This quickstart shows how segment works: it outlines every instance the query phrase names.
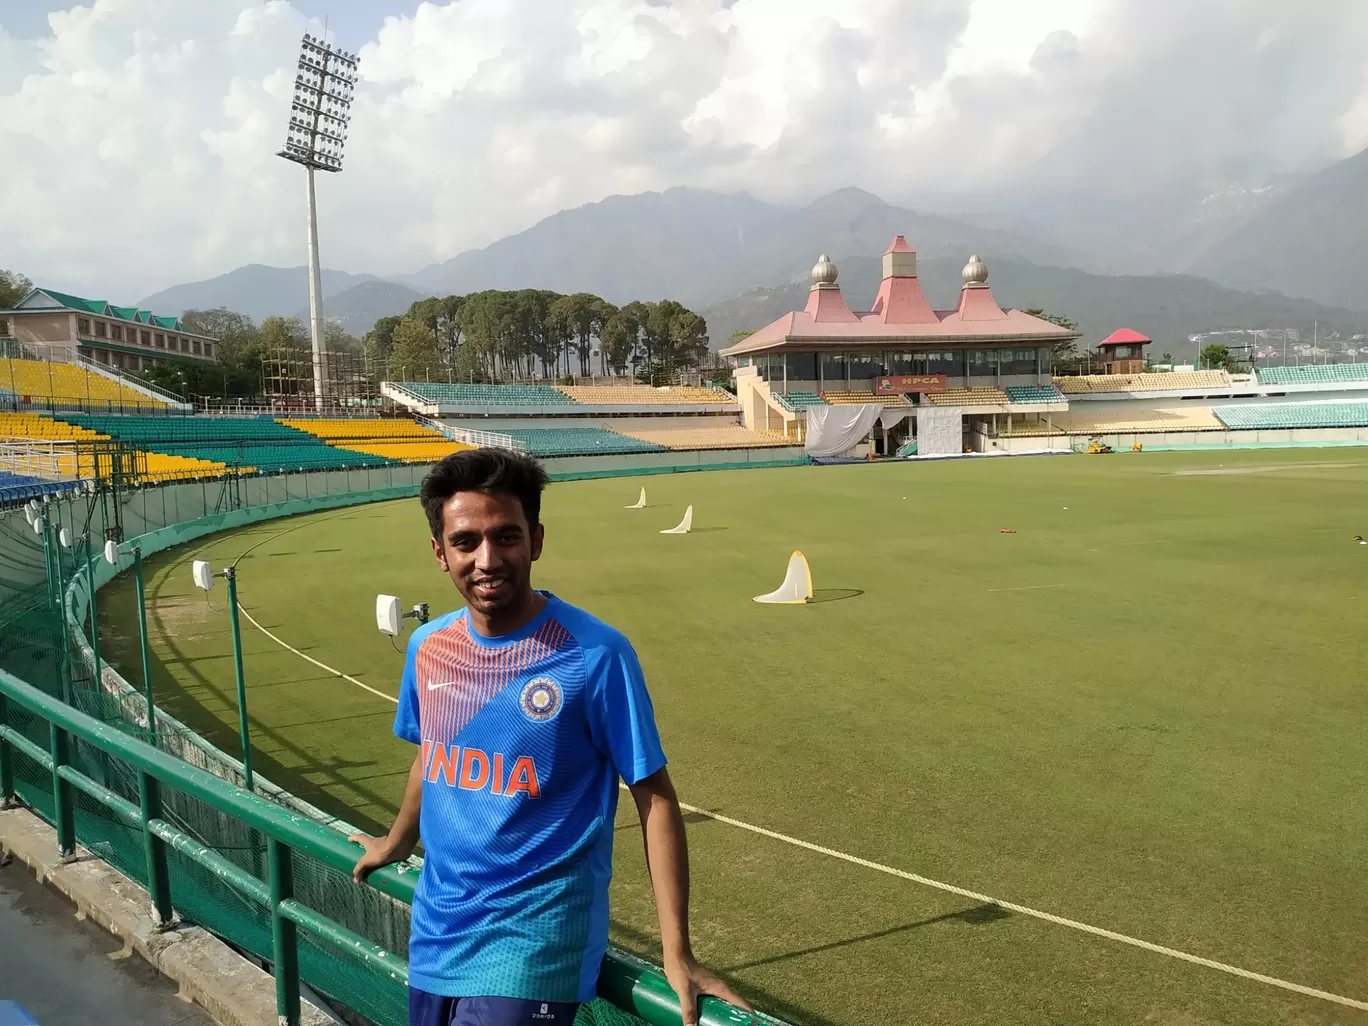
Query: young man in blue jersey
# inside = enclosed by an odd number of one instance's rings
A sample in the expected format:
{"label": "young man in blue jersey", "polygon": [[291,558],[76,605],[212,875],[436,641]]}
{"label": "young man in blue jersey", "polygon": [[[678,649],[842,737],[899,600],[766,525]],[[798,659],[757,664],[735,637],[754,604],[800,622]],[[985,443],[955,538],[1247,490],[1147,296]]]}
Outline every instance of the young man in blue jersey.
{"label": "young man in blue jersey", "polygon": [[434,557],[466,600],[466,608],[431,621],[414,632],[409,643],[394,734],[419,746],[396,820],[386,837],[353,836],[365,848],[354,877],[411,855],[421,835],[426,856],[414,899],[409,949],[411,1026],[570,1026],[579,1003],[592,999],[608,936],[608,894],[619,777],[628,785],[640,815],[662,937],[665,971],[681,1002],[685,1026],[696,1023],[702,993],[749,1008],[733,990],[694,960],[687,928],[688,872],[684,826],[636,653],[622,633],[531,584],[531,565],[541,554],[545,533],[538,514],[547,475],[534,459],[498,450],[474,450],[448,456],[423,481],[420,498],[430,524]]}

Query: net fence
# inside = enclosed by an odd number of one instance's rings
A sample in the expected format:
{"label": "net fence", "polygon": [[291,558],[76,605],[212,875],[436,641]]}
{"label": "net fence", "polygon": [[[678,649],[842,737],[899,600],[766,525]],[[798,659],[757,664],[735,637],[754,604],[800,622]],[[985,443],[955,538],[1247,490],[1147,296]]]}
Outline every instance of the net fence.
{"label": "net fence", "polygon": [[[424,468],[397,466],[355,471],[198,483],[64,496],[33,510],[0,510],[0,668],[68,706],[240,789],[244,784],[241,766],[181,723],[160,713],[149,723],[144,696],[107,663],[97,679],[89,629],[92,572],[97,587],[130,565],[127,545],[121,546],[119,565],[109,565],[100,553],[107,535],[138,539],[145,554],[208,534],[274,517],[415,494]],[[260,882],[267,880],[267,844],[259,830],[188,791],[163,783],[160,789],[161,815],[181,836],[168,852],[171,895],[177,914],[263,961],[272,957],[272,927],[269,908],[243,892],[225,866],[236,867]],[[410,909],[407,902],[373,888],[354,885],[347,872],[295,848],[293,862],[294,899],[387,952],[406,958]],[[319,940],[303,929],[299,933],[300,978],[310,989],[382,1026],[401,1026],[408,1021],[405,979],[382,970],[358,952]],[[78,842],[128,876],[149,887],[144,835],[139,825],[118,814],[117,803],[71,791]],[[139,804],[139,772],[109,747],[72,737],[65,755],[70,766],[134,808]],[[14,791],[45,820],[57,821],[52,770],[29,751],[10,745]],[[352,828],[256,776],[253,790],[261,797],[345,835]],[[48,752],[52,736],[46,719],[7,702],[0,720],[38,750]],[[643,1020],[601,999],[581,1007],[577,1026],[645,1026]]]}

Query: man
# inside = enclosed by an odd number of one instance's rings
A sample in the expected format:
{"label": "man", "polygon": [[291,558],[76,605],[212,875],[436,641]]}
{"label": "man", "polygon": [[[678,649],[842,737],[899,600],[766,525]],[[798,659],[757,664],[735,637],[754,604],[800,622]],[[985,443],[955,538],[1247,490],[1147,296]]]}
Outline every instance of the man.
{"label": "man", "polygon": [[688,869],[684,827],[636,654],[624,636],[589,614],[531,586],[531,565],[541,554],[545,532],[538,515],[547,475],[533,459],[495,449],[455,453],[438,463],[424,480],[419,496],[431,529],[433,554],[466,600],[466,607],[416,629],[409,643],[394,732],[418,747],[399,812],[386,837],[352,836],[364,849],[353,876],[409,857],[422,834],[426,856],[413,904],[410,946],[410,1026],[570,1026],[579,1003],[592,999],[608,935],[608,894],[619,777],[628,785],[640,815],[662,937],[665,973],[681,1001],[685,1025],[696,1023],[702,993],[749,1008],[733,990],[694,960],[687,931]]}

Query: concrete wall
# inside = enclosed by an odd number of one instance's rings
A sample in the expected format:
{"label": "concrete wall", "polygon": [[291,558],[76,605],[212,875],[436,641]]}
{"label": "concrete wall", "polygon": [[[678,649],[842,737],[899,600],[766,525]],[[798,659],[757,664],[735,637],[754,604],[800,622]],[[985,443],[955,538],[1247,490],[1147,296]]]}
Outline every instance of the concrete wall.
{"label": "concrete wall", "polygon": [[564,416],[544,416],[514,417],[504,416],[474,417],[447,415],[438,418],[442,423],[459,428],[497,432],[510,429],[571,428],[599,428],[614,430],[686,428],[737,425],[743,422],[741,416],[734,412],[654,416],[579,416],[572,418]]}
{"label": "concrete wall", "polygon": [[1303,446],[1363,443],[1368,445],[1368,428],[1331,428],[1327,429],[1302,429],[1128,433],[1089,435],[991,438],[975,435],[975,448],[985,451],[1020,452],[1047,448],[1074,449],[1085,448],[1094,436],[1115,449],[1129,450],[1136,442],[1146,448],[1243,446],[1247,445],[1286,446]]}
{"label": "concrete wall", "polygon": [[7,315],[12,324],[13,334],[19,341],[34,345],[47,345],[65,342],[68,349],[72,348],[75,335],[74,315],[63,312],[44,314],[13,314]]}

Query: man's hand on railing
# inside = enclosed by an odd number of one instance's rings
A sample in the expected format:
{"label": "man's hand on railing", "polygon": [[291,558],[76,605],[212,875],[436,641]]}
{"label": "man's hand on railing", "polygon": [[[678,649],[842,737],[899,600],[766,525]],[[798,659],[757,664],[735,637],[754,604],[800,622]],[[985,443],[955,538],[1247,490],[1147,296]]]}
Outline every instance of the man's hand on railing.
{"label": "man's hand on railing", "polygon": [[753,1011],[753,1007],[725,982],[690,956],[667,959],[663,968],[668,981],[680,999],[682,1026],[697,1026],[700,1014],[700,999],[702,995],[710,995],[747,1011]]}
{"label": "man's hand on railing", "polygon": [[368,874],[381,867],[406,860],[412,853],[414,846],[403,842],[394,842],[388,835],[378,838],[358,833],[349,836],[348,841],[361,845],[365,849],[363,854],[353,868],[353,878],[355,883],[361,883]]}

